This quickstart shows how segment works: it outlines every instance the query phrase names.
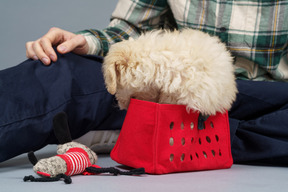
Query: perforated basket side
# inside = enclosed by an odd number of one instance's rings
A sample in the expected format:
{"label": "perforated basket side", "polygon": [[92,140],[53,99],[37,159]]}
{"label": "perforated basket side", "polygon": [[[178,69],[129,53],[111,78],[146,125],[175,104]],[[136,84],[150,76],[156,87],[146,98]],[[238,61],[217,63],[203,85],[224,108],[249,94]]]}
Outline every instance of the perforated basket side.
{"label": "perforated basket side", "polygon": [[156,130],[155,125],[156,103],[131,99],[129,107],[118,139],[113,149],[110,154],[111,158],[115,161],[121,164],[135,168],[144,167],[146,171],[152,168],[154,159],[153,153],[154,145],[153,138]]}
{"label": "perforated basket side", "polygon": [[160,111],[158,123],[157,152],[157,161],[155,164],[154,174],[159,174],[175,172],[193,171],[228,168],[232,166],[233,162],[231,153],[229,125],[227,112],[224,114],[218,113],[214,116],[210,116],[205,122],[203,131],[198,129],[198,121],[199,113],[187,113],[185,108],[179,108],[179,110],[165,108]]}
{"label": "perforated basket side", "polygon": [[204,170],[228,168],[231,167],[233,162],[231,153],[229,124],[227,111],[225,114],[218,113],[214,116],[210,116],[204,123],[204,129],[198,129],[198,121],[199,113],[195,112],[187,113],[185,106],[181,105],[160,104],[132,99],[129,106],[123,126],[116,144],[111,153],[111,158],[121,164],[136,168],[144,167],[146,172],[152,174],[162,174],[176,172],[180,172]]}

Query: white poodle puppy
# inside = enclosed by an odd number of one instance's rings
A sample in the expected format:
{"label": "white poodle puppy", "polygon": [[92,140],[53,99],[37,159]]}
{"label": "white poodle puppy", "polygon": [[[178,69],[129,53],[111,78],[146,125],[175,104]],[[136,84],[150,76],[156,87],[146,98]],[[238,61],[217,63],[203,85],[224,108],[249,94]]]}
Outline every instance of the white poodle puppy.
{"label": "white poodle puppy", "polygon": [[215,115],[216,112],[222,112],[229,110],[236,96],[237,91],[234,74],[233,59],[223,43],[217,38],[197,30],[189,29],[185,29],[181,31],[166,31],[160,30],[145,33],[135,40],[131,38],[115,44],[111,46],[109,52],[104,60],[103,68],[104,78],[108,92],[116,95],[120,109],[127,109],[129,104],[130,98],[155,102],[163,104],[177,104],[186,105],[188,110],[198,111],[205,115]]}

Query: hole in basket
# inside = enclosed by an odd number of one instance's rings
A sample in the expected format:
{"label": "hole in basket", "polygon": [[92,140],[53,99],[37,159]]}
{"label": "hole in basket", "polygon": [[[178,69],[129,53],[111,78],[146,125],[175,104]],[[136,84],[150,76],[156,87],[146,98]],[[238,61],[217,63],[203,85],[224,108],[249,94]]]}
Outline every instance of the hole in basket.
{"label": "hole in basket", "polygon": [[211,150],[213,157],[215,157],[215,153],[216,154],[214,150]]}
{"label": "hole in basket", "polygon": [[171,163],[174,159],[174,154],[170,154],[170,161]]}
{"label": "hole in basket", "polygon": [[207,154],[204,150],[203,153],[203,154],[205,158],[207,158]]}
{"label": "hole in basket", "polygon": [[217,135],[215,135],[216,140],[218,143],[219,139],[219,136]]}
{"label": "hole in basket", "polygon": [[192,154],[190,154],[190,155],[190,159],[192,162],[193,158]]}
{"label": "hole in basket", "polygon": [[211,128],[214,128],[214,125],[212,121],[210,123]]}
{"label": "hole in basket", "polygon": [[172,136],[169,140],[170,147],[171,146],[175,145],[174,144],[174,140]]}
{"label": "hole in basket", "polygon": [[191,130],[195,129],[194,128],[194,123],[192,121],[190,125]]}
{"label": "hole in basket", "polygon": [[192,144],[194,142],[194,138],[192,136],[191,141]]}
{"label": "hole in basket", "polygon": [[201,146],[202,141],[201,143],[201,138],[199,138],[199,143]]}
{"label": "hole in basket", "polygon": [[219,148],[219,156],[222,156],[221,150]]}
{"label": "hole in basket", "polygon": [[181,144],[184,145],[185,145],[185,138],[182,138],[181,140]]}
{"label": "hole in basket", "polygon": [[208,143],[211,143],[211,140],[209,136],[206,136],[206,139]]}
{"label": "hole in basket", "polygon": [[198,153],[195,153],[196,157],[199,159]]}
{"label": "hole in basket", "polygon": [[181,126],[182,131],[184,128],[184,123],[182,121]]}
{"label": "hole in basket", "polygon": [[170,129],[172,130],[174,126],[174,122],[171,122],[170,125]]}
{"label": "hole in basket", "polygon": [[182,162],[183,162],[185,158],[185,154],[182,154],[180,159],[181,161]]}

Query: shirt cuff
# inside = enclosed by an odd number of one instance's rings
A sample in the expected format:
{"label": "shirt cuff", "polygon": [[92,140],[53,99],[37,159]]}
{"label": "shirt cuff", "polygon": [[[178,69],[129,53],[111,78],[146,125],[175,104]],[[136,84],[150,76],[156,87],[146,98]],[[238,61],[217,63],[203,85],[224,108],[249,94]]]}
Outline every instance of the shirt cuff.
{"label": "shirt cuff", "polygon": [[84,36],[87,42],[89,49],[87,54],[90,55],[99,55],[101,48],[100,48],[101,46],[99,41],[94,35],[90,35],[88,36]]}
{"label": "shirt cuff", "polygon": [[101,51],[101,45],[98,38],[94,35],[89,32],[85,31],[85,32],[83,31],[76,33],[79,34],[83,35],[86,40],[86,41],[88,45],[88,53],[86,54],[91,55],[99,55]]}

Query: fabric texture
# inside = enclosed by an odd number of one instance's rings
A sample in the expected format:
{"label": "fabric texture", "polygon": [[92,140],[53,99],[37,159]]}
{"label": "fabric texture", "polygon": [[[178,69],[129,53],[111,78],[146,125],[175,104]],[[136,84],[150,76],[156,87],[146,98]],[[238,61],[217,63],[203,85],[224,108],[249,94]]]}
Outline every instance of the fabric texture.
{"label": "fabric texture", "polygon": [[284,0],[278,0],[272,1],[268,0],[262,1],[247,0],[231,1],[186,0],[175,1],[173,0],[141,0],[137,1],[129,0],[120,0],[115,10],[112,15],[111,22],[108,28],[101,30],[92,29],[79,32],[87,37],[88,42],[94,46],[90,54],[97,54],[106,55],[110,45],[130,37],[137,38],[143,31],[162,28],[171,29],[182,29],[187,27],[203,31],[217,36],[225,43],[235,58],[236,74],[239,79],[268,80],[288,80],[287,44],[288,36],[288,25],[286,24],[288,20],[288,1]]}
{"label": "fabric texture", "polygon": [[98,154],[104,153],[105,154],[109,154],[113,148],[118,138],[120,131],[121,130],[93,130],[95,131],[90,131],[84,135],[74,141],[78,142],[87,146],[92,150]]}
{"label": "fabric texture", "polygon": [[67,166],[67,170],[65,173],[65,175],[71,176],[72,175],[80,174],[85,171],[86,168],[91,166],[92,165],[86,151],[80,148],[71,148],[73,149],[69,149],[65,154],[61,155],[56,155],[61,158],[65,161]]}
{"label": "fabric texture", "polygon": [[[48,67],[43,65],[40,61],[27,60],[22,64],[12,68],[0,71],[0,151],[0,162],[29,151],[34,151],[52,143],[58,143],[52,128],[52,118],[61,111],[65,111],[68,115],[68,121],[73,140],[91,130],[120,130],[127,111],[119,111],[114,97],[107,93],[102,77],[101,66],[101,57],[84,57],[71,54],[59,55],[60,60]],[[238,93],[237,99],[229,113],[229,119],[233,161],[237,163],[265,163],[288,166],[288,143],[287,114],[288,92],[282,91],[288,89],[288,84],[283,82],[269,82],[237,80]]]}
{"label": "fabric texture", "polygon": [[229,125],[227,113],[222,114],[218,112],[215,116],[211,116],[203,122],[204,126],[199,129],[199,112],[193,112],[187,113],[186,107],[183,105],[161,104],[133,99],[131,100],[123,126],[115,146],[111,153],[111,158],[119,163],[136,168],[144,167],[146,173],[157,174],[214,169],[227,168],[231,167],[233,162],[231,153]]}
{"label": "fabric texture", "polygon": [[110,95],[106,90],[104,83],[102,72],[102,57],[80,56],[71,53],[64,55],[58,55],[58,61],[49,66],[45,66],[39,61],[28,60],[17,66],[0,71],[0,162],[16,156],[26,152],[37,150],[49,144],[58,143],[52,129],[53,117],[58,113],[62,111],[66,112],[68,117],[68,121],[72,138],[75,139],[91,130],[111,130],[120,129],[126,112],[118,109],[114,96]]}
{"label": "fabric texture", "polygon": [[230,130],[231,132],[232,155],[235,163],[260,164],[265,164],[283,166],[288,166],[288,144],[287,140],[288,136],[288,131],[287,127],[288,123],[288,95],[287,91],[282,91],[288,89],[288,84],[284,82],[270,82],[238,80],[237,84],[239,92],[235,103],[229,113]]}

